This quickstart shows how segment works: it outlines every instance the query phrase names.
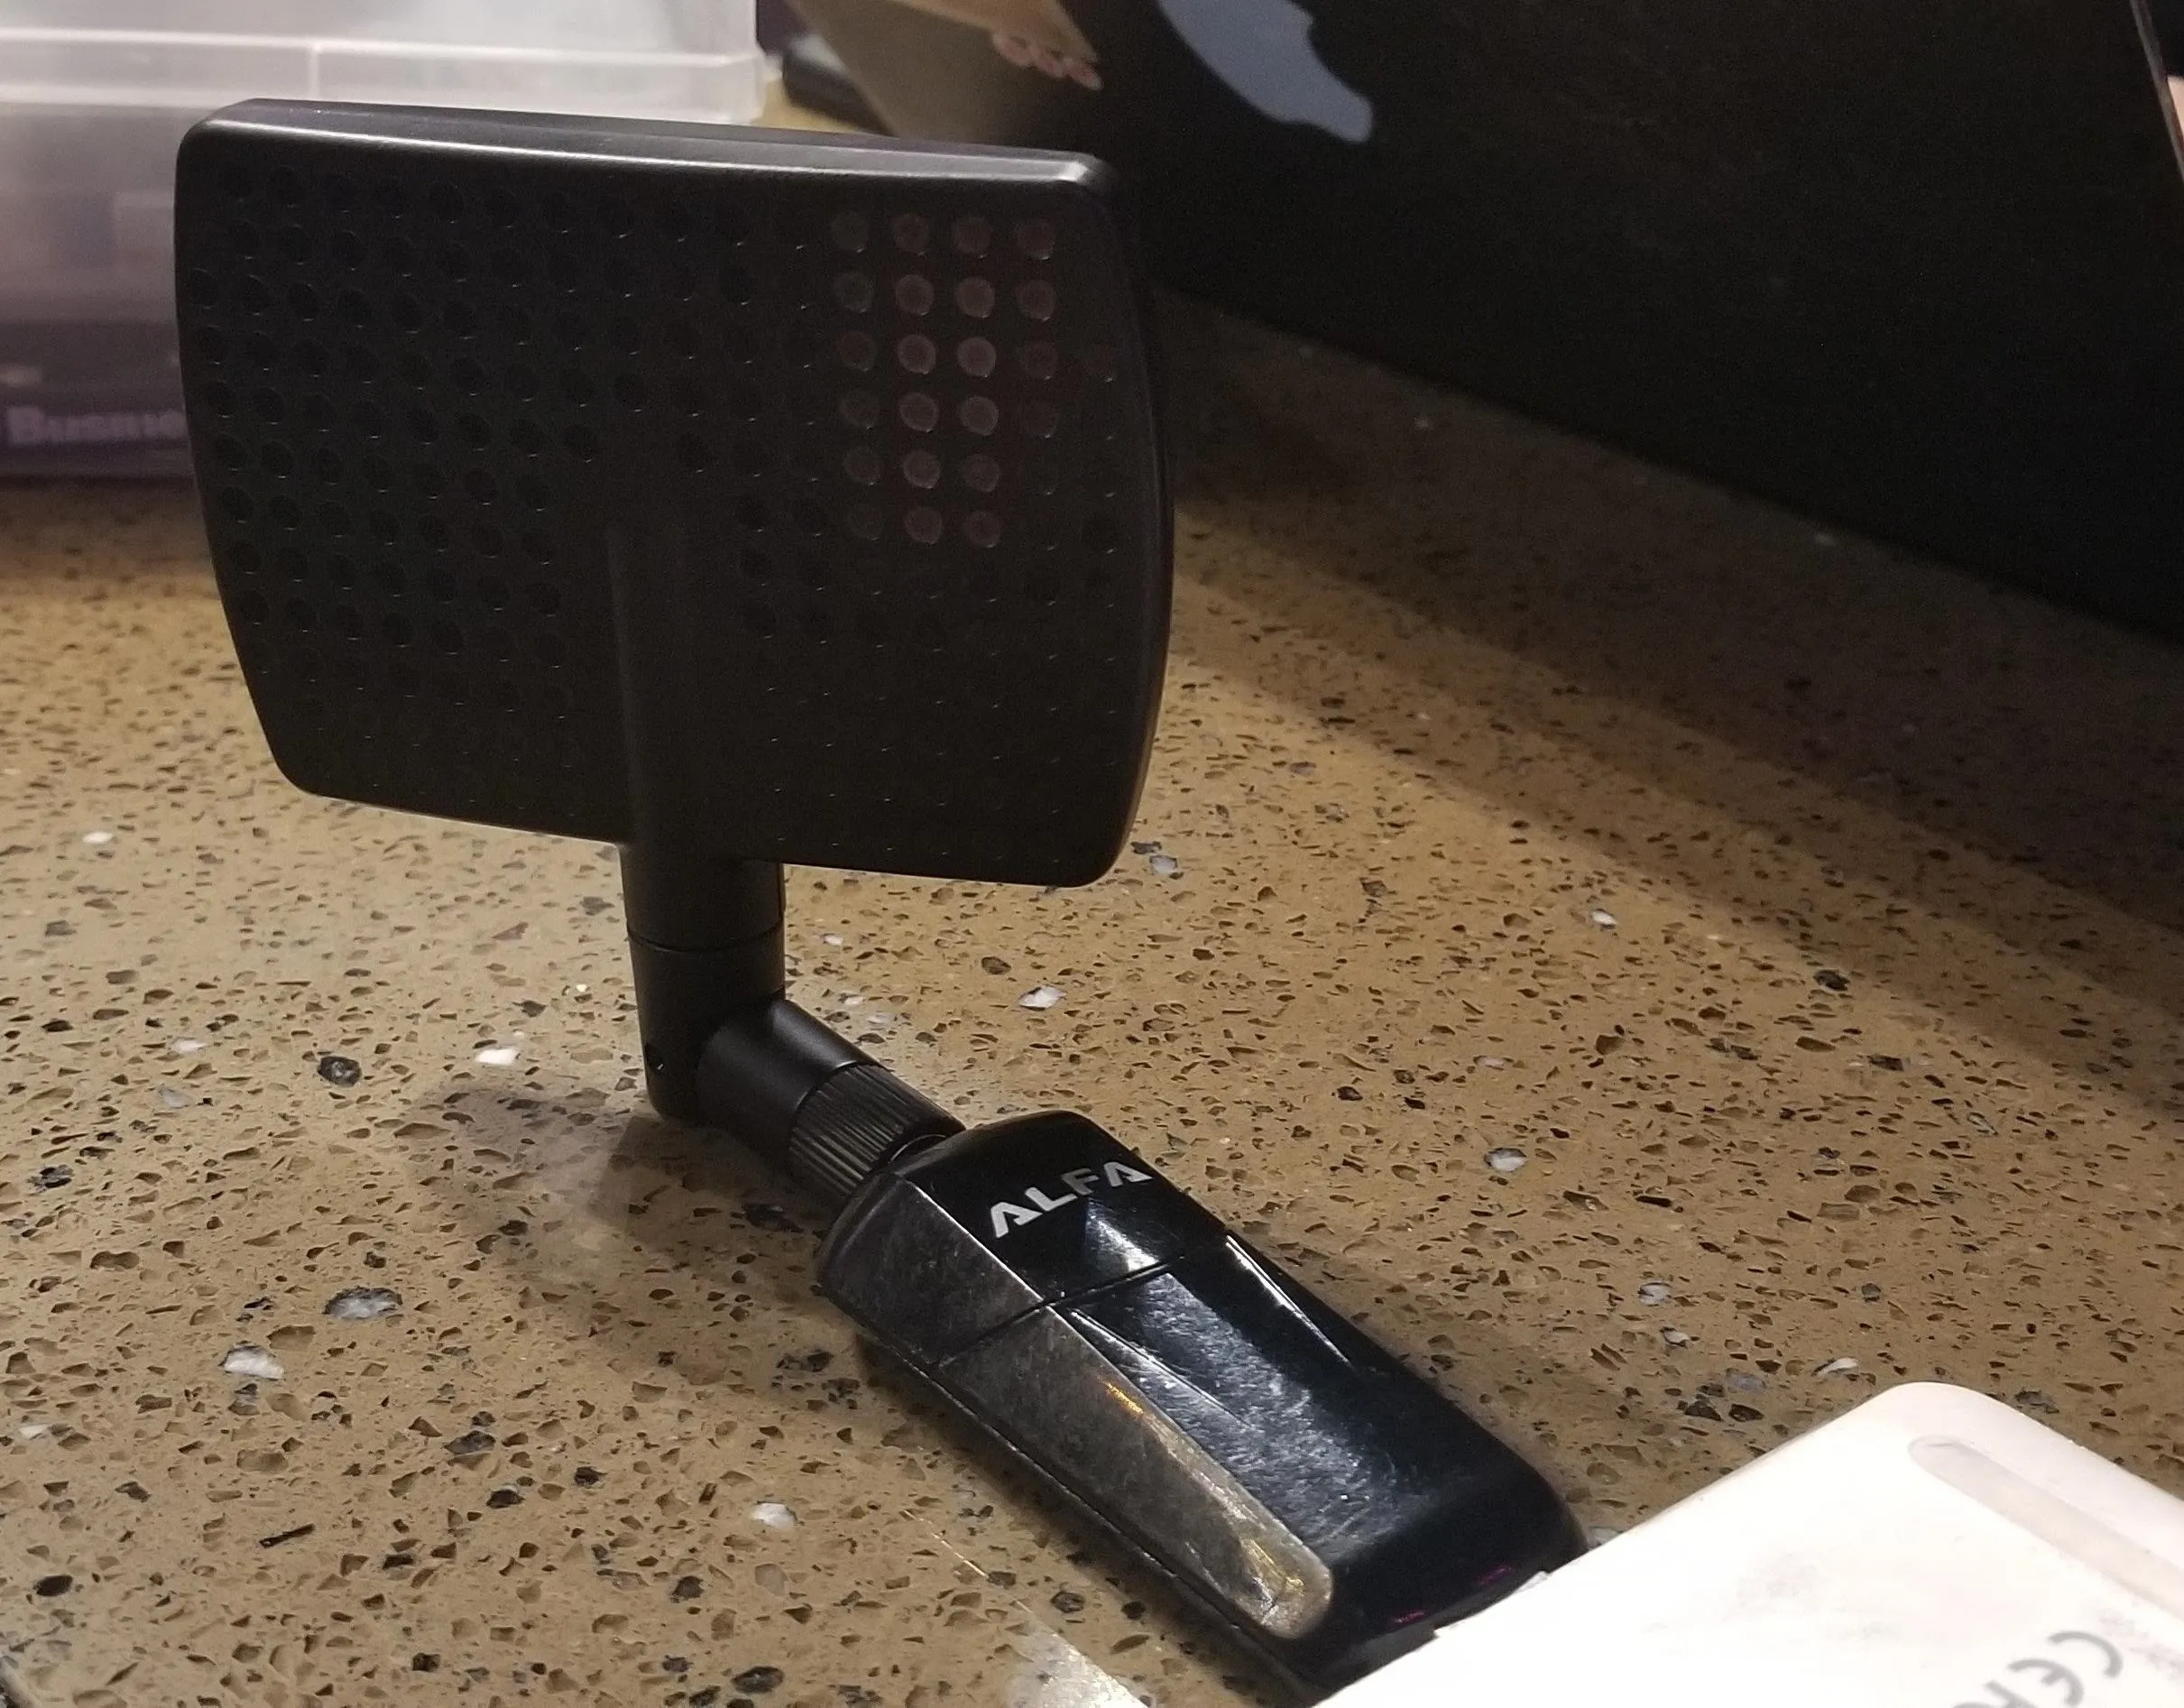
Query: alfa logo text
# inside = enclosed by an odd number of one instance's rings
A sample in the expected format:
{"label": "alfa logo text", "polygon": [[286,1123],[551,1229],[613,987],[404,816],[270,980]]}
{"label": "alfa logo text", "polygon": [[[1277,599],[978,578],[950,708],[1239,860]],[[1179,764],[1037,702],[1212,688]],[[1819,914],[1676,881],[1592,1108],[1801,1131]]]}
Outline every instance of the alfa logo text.
{"label": "alfa logo text", "polygon": [[1046,1213],[1064,1208],[1081,1197],[1091,1196],[1102,1183],[1110,1186],[1150,1182],[1154,1177],[1125,1161],[1111,1160],[1098,1168],[1081,1168],[1066,1171],[1058,1177],[1057,1186],[1066,1188],[1067,1196],[1058,1196],[1037,1186],[1023,1193],[1023,1203],[1004,1199],[990,1206],[991,1233],[998,1239],[1015,1228],[1033,1222]]}

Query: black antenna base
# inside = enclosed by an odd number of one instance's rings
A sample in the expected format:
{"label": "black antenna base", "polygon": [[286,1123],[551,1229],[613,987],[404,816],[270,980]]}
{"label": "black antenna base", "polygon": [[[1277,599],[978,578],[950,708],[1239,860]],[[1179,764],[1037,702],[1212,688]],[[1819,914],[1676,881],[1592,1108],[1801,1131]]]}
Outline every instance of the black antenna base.
{"label": "black antenna base", "polygon": [[650,1101],[668,1118],[715,1126],[776,1163],[834,1208],[865,1178],[911,1141],[960,1131],[962,1124],[786,998],[782,868],[769,863],[659,857],[637,845],[623,846],[622,862],[640,1039]]}

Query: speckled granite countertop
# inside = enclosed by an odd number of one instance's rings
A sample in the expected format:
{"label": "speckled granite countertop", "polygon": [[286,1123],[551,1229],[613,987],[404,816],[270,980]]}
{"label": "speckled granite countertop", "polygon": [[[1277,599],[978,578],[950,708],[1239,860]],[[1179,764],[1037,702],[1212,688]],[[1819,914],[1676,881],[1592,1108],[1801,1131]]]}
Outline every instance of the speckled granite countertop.
{"label": "speckled granite countertop", "polygon": [[[1940,1375],[2012,1399],[2157,1482],[2184,1491],[2177,1181],[2183,688],[2170,651],[1282,339],[1223,328],[1182,516],[1175,659],[1137,851],[1095,887],[1052,895],[809,872],[792,884],[798,995],[966,1111],[1064,1103],[1092,1110],[1527,1446],[1600,1528],[1618,1528],[1895,1379]],[[238,679],[182,491],[31,487],[0,491],[0,1183],[8,1268],[0,1318],[2,1638],[31,1702],[77,1707],[389,1702],[870,1705],[1215,1703],[1261,1694],[1234,1658],[874,1370],[810,1285],[815,1214],[755,1164],[642,1108],[610,851],[355,809],[299,795],[271,769]]]}

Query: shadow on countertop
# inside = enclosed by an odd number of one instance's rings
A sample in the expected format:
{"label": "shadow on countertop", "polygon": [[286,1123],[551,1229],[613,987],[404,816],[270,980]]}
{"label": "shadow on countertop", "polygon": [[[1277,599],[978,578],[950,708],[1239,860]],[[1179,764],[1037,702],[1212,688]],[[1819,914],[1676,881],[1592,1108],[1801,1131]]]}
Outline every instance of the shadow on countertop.
{"label": "shadow on countertop", "polygon": [[[1245,624],[1181,614],[1175,645],[1397,752],[1419,742],[1412,705],[1448,704],[1457,725],[1431,743],[1433,773],[1555,830],[1593,839],[1748,919],[1772,919],[1823,960],[1889,968],[1904,992],[2001,1021],[2059,1063],[2175,1109],[2181,1072],[2152,1057],[2147,1026],[2184,1013],[2184,675],[2174,646],[1811,522],[1369,365],[1184,308],[1169,319],[1182,383],[1178,574],[1251,614]],[[2059,991],[2106,989],[2124,1002],[2105,1015],[2078,1000],[2070,1032],[2012,997],[2028,956],[2046,965]],[[1957,955],[1909,965],[1871,901],[1941,915]],[[1304,633],[1404,688],[1346,697],[1279,635]],[[1740,827],[1740,854],[1684,841],[1696,815]]]}

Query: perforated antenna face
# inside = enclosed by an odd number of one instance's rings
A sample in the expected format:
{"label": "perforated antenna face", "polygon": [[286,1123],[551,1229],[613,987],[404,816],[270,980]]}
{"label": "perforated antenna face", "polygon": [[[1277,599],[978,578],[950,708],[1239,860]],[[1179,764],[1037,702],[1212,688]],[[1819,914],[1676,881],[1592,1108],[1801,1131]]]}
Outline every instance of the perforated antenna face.
{"label": "perforated antenna face", "polygon": [[178,275],[189,411],[216,568],[246,679],[278,762],[299,786],[344,799],[600,840],[670,842],[740,858],[1045,883],[1085,882],[1107,868],[1126,832],[1150,741],[1168,605],[1168,515],[1138,295],[1101,167],[1080,158],[667,125],[253,101],[207,120],[182,146],[177,189]]}

